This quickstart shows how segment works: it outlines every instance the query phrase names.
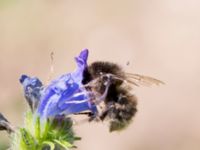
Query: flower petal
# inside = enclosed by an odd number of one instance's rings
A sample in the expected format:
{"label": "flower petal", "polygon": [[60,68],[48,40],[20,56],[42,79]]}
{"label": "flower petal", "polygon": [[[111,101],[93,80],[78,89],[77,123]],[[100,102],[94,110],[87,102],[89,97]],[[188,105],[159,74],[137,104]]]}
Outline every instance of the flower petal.
{"label": "flower petal", "polygon": [[32,78],[26,75],[22,75],[20,79],[20,83],[23,85],[24,89],[24,91],[25,97],[29,105],[33,112],[36,109],[38,104],[40,100],[41,94],[41,92],[43,88],[42,86],[43,86],[41,81],[38,78],[34,77]]}
{"label": "flower petal", "polygon": [[[70,74],[63,76],[60,78],[59,79],[61,80],[57,80],[53,82],[45,89],[44,94],[41,99],[41,102],[38,108],[38,113],[42,116],[44,117],[53,116],[60,114],[62,111],[57,107],[58,103],[62,102],[63,97],[68,98],[66,97],[71,97],[79,88],[78,84],[72,81]],[[67,79],[68,77],[68,81]]]}
{"label": "flower petal", "polygon": [[37,78],[32,78],[26,75],[22,75],[20,79],[20,81],[22,84],[24,88],[25,96],[28,102],[32,109],[33,111],[35,108],[35,104],[37,104],[37,112],[40,116],[42,118],[47,118],[51,116],[55,116],[64,114],[67,115],[75,113],[80,113],[78,112],[89,110],[95,113],[97,110],[96,106],[90,102],[90,98],[88,92],[83,86],[82,82],[83,78],[83,73],[87,65],[88,51],[89,50],[85,49],[81,51],[81,52],[75,59],[77,66],[76,70],[73,72],[66,74],[63,75],[52,81],[49,85],[44,88],[43,89],[41,81]]}
{"label": "flower petal", "polygon": [[72,73],[72,77],[80,86],[82,83],[83,77],[83,73],[86,67],[87,67],[87,64],[88,52],[89,54],[88,49],[83,49],[85,50],[82,50],[78,57],[75,57],[75,62],[76,60],[77,67],[76,71]]}

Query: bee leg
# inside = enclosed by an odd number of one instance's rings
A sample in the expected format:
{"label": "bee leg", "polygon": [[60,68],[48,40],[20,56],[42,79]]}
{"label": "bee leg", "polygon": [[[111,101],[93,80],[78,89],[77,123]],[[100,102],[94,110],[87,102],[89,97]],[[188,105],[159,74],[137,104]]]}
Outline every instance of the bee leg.
{"label": "bee leg", "polygon": [[89,122],[94,121],[98,121],[96,122],[101,121],[100,117],[96,115],[92,115],[91,117],[90,115]]}
{"label": "bee leg", "polygon": [[79,112],[81,113],[76,113],[73,115],[86,115],[90,117],[90,116],[95,115],[91,112]]}
{"label": "bee leg", "polygon": [[94,113],[90,112],[84,112],[80,113],[73,114],[75,115],[87,115],[89,117],[88,121],[90,122],[96,120],[98,120],[96,115]]}
{"label": "bee leg", "polygon": [[103,122],[105,119],[105,118],[109,116],[110,112],[113,108],[114,107],[114,103],[112,102],[110,102],[106,104],[106,107],[103,111],[100,116],[100,118]]}
{"label": "bee leg", "polygon": [[100,118],[103,122],[104,120],[108,114],[108,110],[107,110],[103,112],[100,117]]}
{"label": "bee leg", "polygon": [[96,105],[97,103],[97,105],[101,103],[103,101],[104,101],[108,93],[109,88],[111,84],[111,82],[109,79],[105,84],[106,88],[103,94],[102,96],[101,94],[100,98],[99,96],[95,102]]}

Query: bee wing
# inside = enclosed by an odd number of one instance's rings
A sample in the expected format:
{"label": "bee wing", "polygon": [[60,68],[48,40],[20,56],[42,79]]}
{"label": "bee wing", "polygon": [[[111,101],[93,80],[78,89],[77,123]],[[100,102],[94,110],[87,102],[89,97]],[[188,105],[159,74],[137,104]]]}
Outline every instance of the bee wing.
{"label": "bee wing", "polygon": [[127,77],[126,81],[137,86],[141,86],[139,85],[146,86],[157,85],[164,84],[164,82],[160,80],[156,79],[152,77],[147,76],[138,74],[126,73],[126,77]]}

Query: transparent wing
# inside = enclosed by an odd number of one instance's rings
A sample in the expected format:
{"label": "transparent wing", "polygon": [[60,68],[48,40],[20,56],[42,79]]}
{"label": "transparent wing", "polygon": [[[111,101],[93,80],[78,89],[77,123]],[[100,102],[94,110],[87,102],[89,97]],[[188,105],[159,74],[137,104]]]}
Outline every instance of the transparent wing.
{"label": "transparent wing", "polygon": [[125,72],[125,77],[120,77],[113,74],[105,73],[107,74],[102,74],[102,75],[94,79],[87,84],[84,85],[84,87],[94,87],[98,85],[98,81],[102,80],[102,78],[106,76],[107,77],[109,77],[107,78],[111,80],[113,79],[120,80],[124,82],[126,82],[132,84],[136,86],[147,86],[156,85],[165,84],[164,82],[155,78],[148,76],[138,74],[126,73]]}
{"label": "transparent wing", "polygon": [[138,74],[126,73],[126,79],[127,77],[126,81],[137,86],[141,86],[139,85],[146,86],[157,85],[164,84],[164,82],[155,78],[148,76]]}

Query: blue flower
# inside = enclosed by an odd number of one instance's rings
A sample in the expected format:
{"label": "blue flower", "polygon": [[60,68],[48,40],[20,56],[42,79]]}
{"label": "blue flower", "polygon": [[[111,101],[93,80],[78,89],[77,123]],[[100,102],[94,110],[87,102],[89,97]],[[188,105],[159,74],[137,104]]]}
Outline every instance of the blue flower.
{"label": "blue flower", "polygon": [[32,78],[25,75],[22,75],[21,79],[20,80],[24,88],[25,96],[29,103],[33,104],[37,106],[36,112],[43,118],[52,117],[58,115],[63,115],[63,114],[67,115],[77,113],[88,110],[94,112],[92,113],[97,113],[97,109],[95,105],[90,102],[90,97],[88,92],[84,87],[82,83],[83,77],[83,73],[85,69],[87,66],[88,50],[84,49],[77,58],[76,56],[75,59],[77,66],[76,70],[73,72],[62,75],[56,79],[51,82],[48,86],[44,87],[41,82],[38,78]]}
{"label": "blue flower", "polygon": [[22,83],[23,84],[25,97],[32,111],[34,111],[37,107],[37,106],[40,101],[41,96],[42,92],[43,86],[42,82],[37,78],[35,77],[32,78],[26,75],[22,75],[20,79],[20,83]]}

